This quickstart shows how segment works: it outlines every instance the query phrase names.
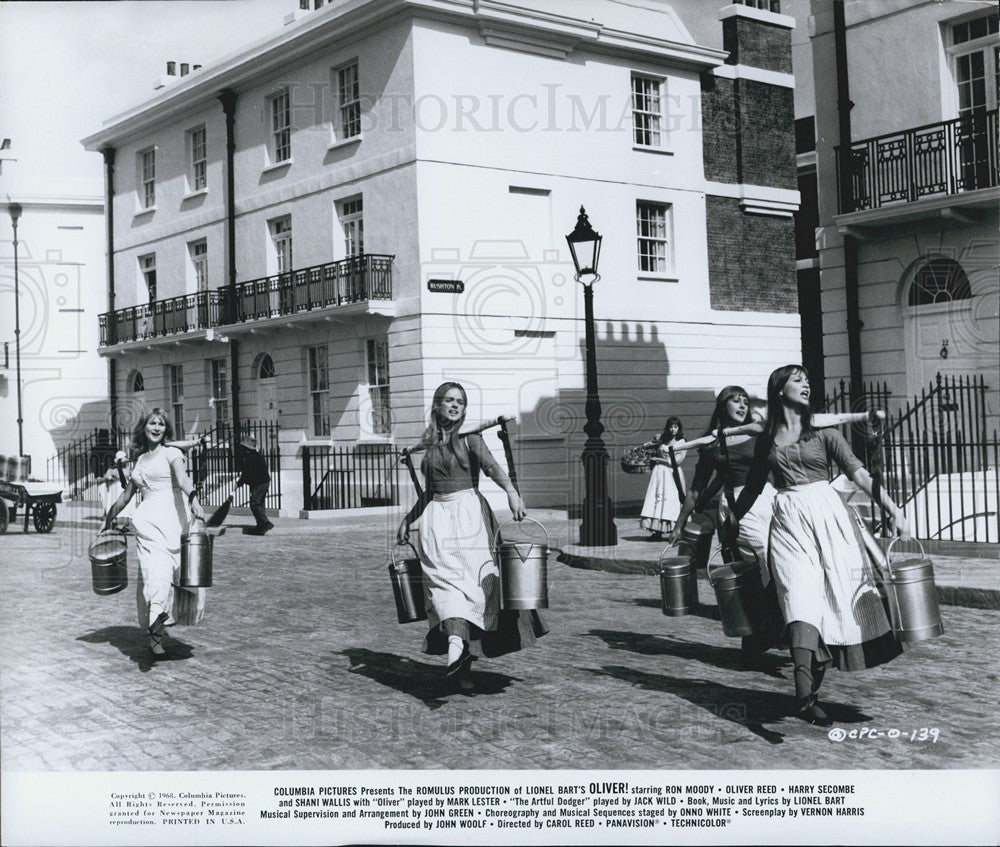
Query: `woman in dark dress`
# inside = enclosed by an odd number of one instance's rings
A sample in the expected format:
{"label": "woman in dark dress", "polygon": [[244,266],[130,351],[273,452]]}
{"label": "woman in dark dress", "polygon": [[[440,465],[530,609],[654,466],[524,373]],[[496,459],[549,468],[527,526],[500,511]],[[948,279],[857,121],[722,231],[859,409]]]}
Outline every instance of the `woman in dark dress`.
{"label": "woman in dark dress", "polygon": [[[742,641],[742,661],[746,668],[759,667],[761,654],[778,640],[782,625],[774,598],[768,562],[768,540],[774,491],[766,481],[760,493],[731,538],[726,539],[743,561],[757,561],[769,608],[760,611],[765,624],[765,631],[744,637]],[[743,491],[754,453],[755,439],[750,435],[735,435],[727,438],[727,455],[723,454],[717,441],[699,447],[699,455],[690,489],[668,543],[677,545],[687,518],[700,500],[708,499],[721,488],[730,487],[735,498]],[[720,390],[707,432],[711,436],[721,428],[738,427],[746,421],[751,404],[750,397],[743,387],[731,384]],[[731,516],[727,496],[723,496],[719,505],[719,527],[726,527]]]}
{"label": "woman in dark dress", "polygon": [[424,653],[447,654],[447,676],[457,678],[464,691],[473,688],[468,669],[474,656],[496,656],[526,647],[547,631],[536,611],[500,611],[499,571],[493,546],[497,528],[496,518],[477,488],[480,469],[506,492],[511,513],[518,522],[526,516],[526,509],[516,489],[478,434],[459,436],[467,409],[467,393],[458,382],[440,384],[433,397],[430,423],[418,446],[427,448],[421,466],[426,482],[425,491],[402,521],[397,534],[398,543],[407,543],[412,528],[417,534],[416,547],[422,563],[430,629],[424,643]]}
{"label": "woman in dark dress", "polygon": [[[768,380],[768,419],[757,445],[745,488],[737,500],[735,516],[739,521],[751,508],[771,472],[776,486],[769,543],[771,569],[790,644],[798,715],[811,724],[828,726],[833,722],[817,704],[817,693],[827,668],[834,664],[839,670],[861,670],[889,661],[901,652],[889,625],[859,529],[829,481],[829,466],[832,461],[865,493],[872,495],[872,479],[837,430],[815,428],[811,423],[809,377],[802,366],[790,365],[775,370]],[[881,498],[901,537],[909,537],[909,529],[902,512],[883,491]]]}

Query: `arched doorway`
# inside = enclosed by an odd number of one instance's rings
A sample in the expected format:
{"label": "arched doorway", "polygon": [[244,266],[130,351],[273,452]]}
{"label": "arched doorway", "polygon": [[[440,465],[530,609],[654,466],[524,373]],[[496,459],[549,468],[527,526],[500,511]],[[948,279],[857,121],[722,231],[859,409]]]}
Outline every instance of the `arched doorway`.
{"label": "arched doorway", "polygon": [[118,427],[130,430],[140,418],[146,409],[146,398],[144,378],[141,372],[137,369],[132,369],[128,374],[126,380],[126,396],[118,399]]}
{"label": "arched doorway", "polygon": [[252,369],[252,373],[257,385],[257,413],[258,419],[270,423],[277,423],[279,411],[277,401],[276,373],[272,357],[266,353],[261,353],[255,358]]}
{"label": "arched doorway", "polygon": [[927,257],[916,264],[909,283],[904,287],[902,304],[907,363],[907,390],[912,397],[932,384],[937,374],[963,376],[977,373],[992,355],[995,367],[997,348],[997,321],[995,295],[991,300],[986,287],[978,294],[964,268],[955,260],[945,257]]}

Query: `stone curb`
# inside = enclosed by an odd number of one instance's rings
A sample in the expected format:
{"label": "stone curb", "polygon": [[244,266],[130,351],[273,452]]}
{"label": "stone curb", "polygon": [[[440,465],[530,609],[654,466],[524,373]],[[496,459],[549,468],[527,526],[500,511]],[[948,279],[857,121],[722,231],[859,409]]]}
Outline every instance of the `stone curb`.
{"label": "stone curb", "polygon": [[[584,556],[554,547],[550,552],[557,554],[556,560],[573,568],[604,571],[610,573],[644,575],[659,575],[659,562],[634,558],[618,558],[599,554]],[[977,588],[965,586],[935,585],[939,604],[991,610],[1000,610],[1000,590],[988,588]],[[699,571],[699,579],[708,579],[703,571]]]}

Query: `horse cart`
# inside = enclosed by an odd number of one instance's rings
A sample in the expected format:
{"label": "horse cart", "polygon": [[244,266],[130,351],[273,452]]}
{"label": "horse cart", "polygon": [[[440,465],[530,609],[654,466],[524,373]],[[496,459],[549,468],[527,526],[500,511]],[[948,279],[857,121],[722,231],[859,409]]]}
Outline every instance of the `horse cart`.
{"label": "horse cart", "polygon": [[6,533],[9,523],[18,520],[18,510],[23,508],[24,522],[24,531],[28,532],[29,518],[38,533],[50,533],[54,527],[57,509],[56,504],[62,502],[62,489],[49,483],[28,481],[14,482],[0,478],[0,534]]}

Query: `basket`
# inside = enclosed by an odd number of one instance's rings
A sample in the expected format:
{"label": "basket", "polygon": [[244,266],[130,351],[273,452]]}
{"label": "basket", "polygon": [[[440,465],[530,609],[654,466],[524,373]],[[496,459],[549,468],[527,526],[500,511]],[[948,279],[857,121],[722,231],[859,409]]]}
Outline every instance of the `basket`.
{"label": "basket", "polygon": [[642,445],[625,450],[620,459],[622,469],[625,473],[634,474],[643,474],[650,470],[652,465],[653,451],[652,447],[645,445]]}

